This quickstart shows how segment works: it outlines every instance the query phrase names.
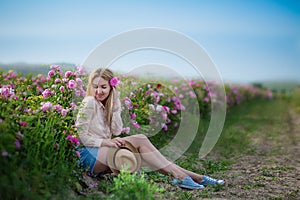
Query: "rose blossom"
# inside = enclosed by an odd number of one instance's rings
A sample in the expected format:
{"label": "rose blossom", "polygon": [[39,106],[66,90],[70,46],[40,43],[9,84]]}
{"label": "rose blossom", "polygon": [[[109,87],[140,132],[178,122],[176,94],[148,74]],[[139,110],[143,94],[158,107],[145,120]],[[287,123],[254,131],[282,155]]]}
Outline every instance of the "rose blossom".
{"label": "rose blossom", "polygon": [[136,129],[139,129],[140,127],[140,125],[136,122],[134,122],[133,125]]}
{"label": "rose blossom", "polygon": [[77,106],[75,102],[71,102],[70,105],[73,110],[76,110],[77,108]]}
{"label": "rose blossom", "polygon": [[27,127],[28,125],[28,123],[24,121],[21,121],[19,122],[20,126]]}
{"label": "rose blossom", "polygon": [[62,81],[58,78],[56,78],[55,81],[55,83],[60,83]]}
{"label": "rose blossom", "polygon": [[53,108],[58,112],[60,112],[62,110],[62,106],[58,104],[56,105],[54,105]]}
{"label": "rose blossom", "polygon": [[64,86],[60,86],[59,90],[62,92],[63,90],[64,92],[65,87]]}
{"label": "rose blossom", "polygon": [[2,151],[2,155],[3,157],[7,157],[8,156],[8,152],[6,151]]}
{"label": "rose blossom", "polygon": [[20,149],[21,147],[20,141],[17,139],[15,141],[15,147],[16,149]]}
{"label": "rose blossom", "polygon": [[67,109],[62,109],[61,112],[62,116],[65,117],[68,111]]}
{"label": "rose blossom", "polygon": [[51,94],[51,90],[49,89],[47,89],[43,91],[42,94],[44,98],[46,98],[50,96]]}
{"label": "rose blossom", "polygon": [[128,97],[125,97],[123,100],[123,101],[128,109],[131,110],[133,107],[131,101]]}
{"label": "rose blossom", "polygon": [[117,86],[119,81],[117,77],[114,77],[110,79],[110,84],[112,87],[116,87]]}
{"label": "rose blossom", "polygon": [[77,70],[80,75],[86,74],[85,73],[85,68],[84,70],[83,66],[77,66]]}
{"label": "rose blossom", "polygon": [[18,131],[16,135],[17,139],[21,140],[25,137],[24,136],[21,132],[22,131]]}
{"label": "rose blossom", "polygon": [[76,82],[74,80],[70,80],[68,83],[68,88],[70,89],[74,89],[76,86]]}
{"label": "rose blossom", "polygon": [[130,119],[135,119],[136,118],[136,114],[134,113],[129,113],[130,115]]}
{"label": "rose blossom", "polygon": [[130,127],[126,127],[124,128],[123,128],[121,133],[126,134],[128,134],[130,131]]}
{"label": "rose blossom", "polygon": [[66,73],[65,71],[65,77],[68,77],[72,75],[73,73],[71,71],[67,71]]}
{"label": "rose blossom", "polygon": [[80,143],[78,139],[78,138],[75,137],[69,134],[68,135],[66,139],[68,140],[68,141],[77,145],[81,144]]}
{"label": "rose blossom", "polygon": [[164,110],[168,113],[170,112],[170,108],[166,106],[162,106]]}
{"label": "rose blossom", "polygon": [[50,78],[54,76],[55,74],[56,73],[52,70],[51,69],[48,73],[48,78]]}
{"label": "rose blossom", "polygon": [[162,128],[165,132],[166,131],[168,130],[168,126],[166,124],[162,123],[161,126],[162,124]]}
{"label": "rose blossom", "polygon": [[49,111],[52,107],[52,103],[50,102],[42,102],[41,105],[42,105],[41,110],[45,111]]}
{"label": "rose blossom", "polygon": [[76,78],[76,83],[81,86],[83,83],[83,82],[80,78]]}

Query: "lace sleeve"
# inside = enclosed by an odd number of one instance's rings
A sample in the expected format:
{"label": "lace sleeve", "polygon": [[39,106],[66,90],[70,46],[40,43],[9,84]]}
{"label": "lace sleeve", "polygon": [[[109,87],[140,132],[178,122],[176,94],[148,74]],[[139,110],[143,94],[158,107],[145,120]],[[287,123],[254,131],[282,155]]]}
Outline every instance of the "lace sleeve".
{"label": "lace sleeve", "polygon": [[80,142],[85,146],[94,147],[100,147],[103,140],[103,139],[95,137],[89,130],[90,130],[91,122],[95,114],[95,103],[93,97],[87,97],[83,100],[83,104],[79,111],[75,125],[77,128]]}

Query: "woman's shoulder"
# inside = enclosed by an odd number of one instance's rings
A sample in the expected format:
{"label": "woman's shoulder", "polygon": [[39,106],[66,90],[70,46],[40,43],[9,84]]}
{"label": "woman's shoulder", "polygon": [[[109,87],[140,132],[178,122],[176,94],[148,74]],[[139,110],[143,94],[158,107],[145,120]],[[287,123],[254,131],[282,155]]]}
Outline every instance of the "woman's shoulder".
{"label": "woman's shoulder", "polygon": [[83,104],[87,105],[91,106],[89,105],[93,105],[97,102],[96,101],[95,97],[91,96],[88,96],[84,97],[84,98],[82,102],[83,102]]}

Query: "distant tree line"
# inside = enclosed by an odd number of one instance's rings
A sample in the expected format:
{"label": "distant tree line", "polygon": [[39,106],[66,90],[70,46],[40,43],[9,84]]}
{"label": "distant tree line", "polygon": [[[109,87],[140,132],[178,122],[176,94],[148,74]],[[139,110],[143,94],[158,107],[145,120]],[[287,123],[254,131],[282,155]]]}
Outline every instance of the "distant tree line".
{"label": "distant tree line", "polygon": [[[41,74],[45,76],[46,76],[49,70],[50,65],[53,65],[51,64],[35,64],[21,63],[5,64],[1,64],[0,62],[0,71],[6,72],[10,70],[12,70],[17,73],[19,73],[25,76],[30,74],[35,75]],[[69,63],[52,63],[58,65],[62,68],[63,71],[68,70],[74,70],[75,66],[76,68],[75,64]]]}

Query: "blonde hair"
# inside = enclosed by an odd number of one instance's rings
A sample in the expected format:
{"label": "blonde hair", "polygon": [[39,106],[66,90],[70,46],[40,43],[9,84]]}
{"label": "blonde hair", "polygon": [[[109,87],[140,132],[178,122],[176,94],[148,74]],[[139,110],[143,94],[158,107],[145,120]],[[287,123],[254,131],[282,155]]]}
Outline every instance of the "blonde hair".
{"label": "blonde hair", "polygon": [[[115,77],[114,76],[113,72],[110,70],[106,68],[101,68],[94,70],[89,76],[89,78],[87,86],[86,96],[94,96],[92,84],[93,86],[93,80],[98,77],[100,77],[109,82],[111,78]],[[110,128],[111,128],[112,113],[113,97],[113,88],[114,87],[110,86],[111,88],[105,104],[106,112],[106,116],[105,116]]]}

